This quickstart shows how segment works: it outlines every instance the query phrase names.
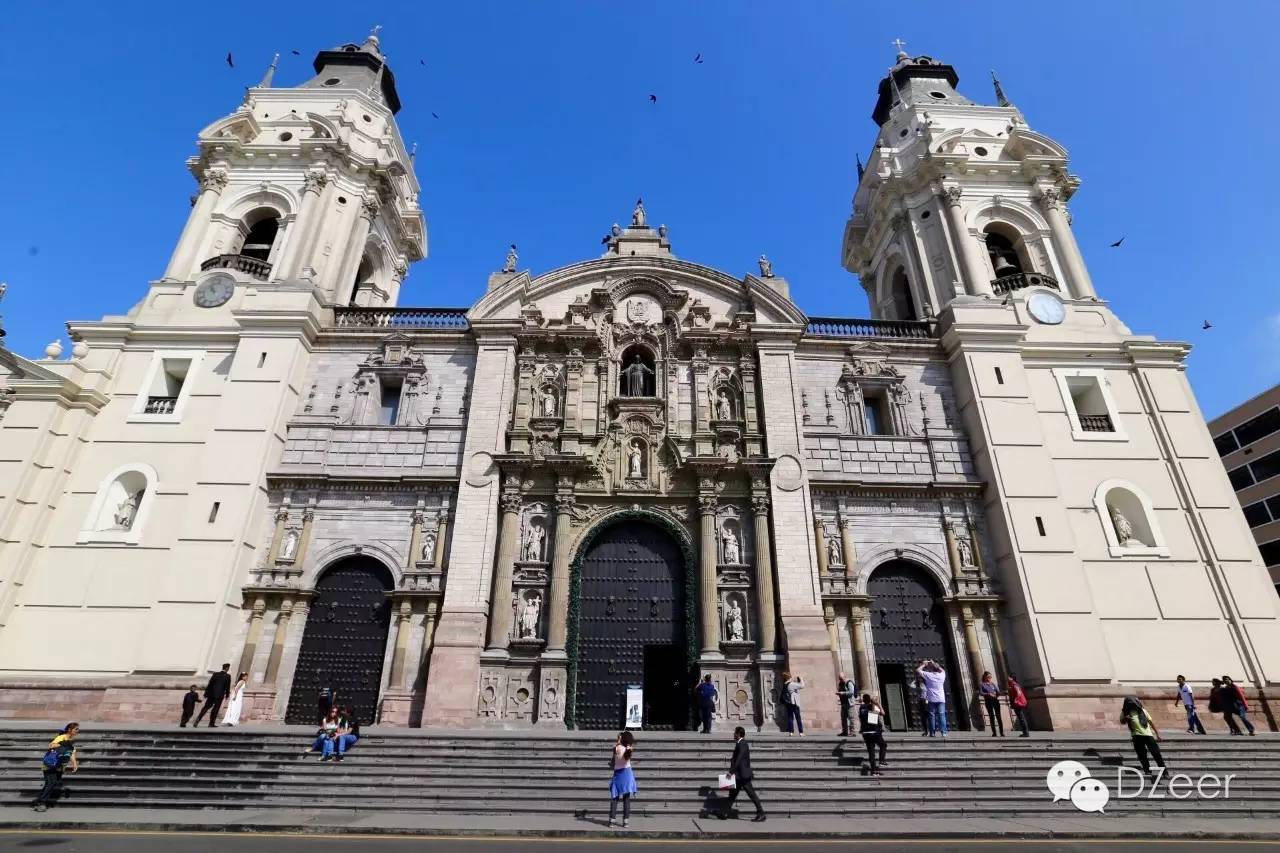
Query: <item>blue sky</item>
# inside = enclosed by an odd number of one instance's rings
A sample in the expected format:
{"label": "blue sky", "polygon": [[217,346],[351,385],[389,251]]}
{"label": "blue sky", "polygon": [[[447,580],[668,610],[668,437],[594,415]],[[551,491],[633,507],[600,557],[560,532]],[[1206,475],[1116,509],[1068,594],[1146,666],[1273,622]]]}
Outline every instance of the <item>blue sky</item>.
{"label": "blue sky", "polygon": [[1280,293],[1273,257],[1280,217],[1272,149],[1279,123],[1269,59],[1280,20],[1280,3],[1125,2],[1005,5],[915,2],[898,6],[852,2],[779,3],[698,1],[642,3],[263,3],[218,9],[191,4],[85,3],[4,4],[0,27],[8,36],[0,67],[9,96],[0,145],[0,278],[11,285],[3,306],[11,349],[33,357],[64,331],[63,321],[125,312],[163,271],[195,187],[184,166],[199,128],[234,109],[276,51],[283,53],[277,85],[305,80],[315,51],[362,37],[378,22],[404,105],[399,119],[406,141],[420,143],[417,164],[429,226],[430,257],[413,266],[400,301],[406,305],[469,305],[513,241],[534,274],[598,255],[600,236],[643,195],[652,220],[668,224],[676,254],[741,276],[766,251],[810,315],[868,316],[862,289],[839,265],[840,240],[854,187],[854,156],[873,144],[872,109],[877,82],[893,59],[891,39],[954,64],[966,95],[990,103],[987,69],[994,67],[1032,127],[1065,143],[1084,185],[1071,205],[1078,236],[1098,289],[1136,333],[1192,342],[1191,379],[1209,418],[1280,380]]}

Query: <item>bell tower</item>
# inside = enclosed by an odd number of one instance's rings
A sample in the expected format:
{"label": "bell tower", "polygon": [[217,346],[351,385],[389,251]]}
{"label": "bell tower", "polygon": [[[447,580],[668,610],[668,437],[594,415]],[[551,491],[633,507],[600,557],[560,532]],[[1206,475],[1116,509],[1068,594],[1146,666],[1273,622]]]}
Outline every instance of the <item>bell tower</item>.
{"label": "bell tower", "polygon": [[192,287],[196,307],[214,307],[219,300],[228,301],[238,287],[312,289],[321,305],[394,306],[409,264],[426,256],[426,225],[418,201],[420,189],[394,116],[400,108],[395,79],[375,33],[359,45],[347,44],[318,53],[313,64],[315,76],[287,89],[275,86],[276,61],[233,113],[205,127],[198,135],[199,153],[187,162],[200,187],[188,219],[159,286],[170,290],[175,284]]}
{"label": "bell tower", "polygon": [[880,85],[872,117],[880,129],[859,181],[843,241],[842,264],[859,275],[877,319],[932,318],[950,369],[955,402],[984,485],[984,511],[995,548],[1008,659],[1001,663],[1027,686],[1033,725],[1056,728],[1091,727],[1095,719],[1113,712],[1115,696],[1169,684],[1180,670],[1199,683],[1219,671],[1244,672],[1257,690],[1280,677],[1280,608],[1186,378],[1187,345],[1136,335],[1099,299],[1073,233],[1066,205],[1079,186],[1061,144],[1031,129],[993,74],[995,105],[977,104],[959,92],[956,69],[928,56],[911,56],[901,51]]}

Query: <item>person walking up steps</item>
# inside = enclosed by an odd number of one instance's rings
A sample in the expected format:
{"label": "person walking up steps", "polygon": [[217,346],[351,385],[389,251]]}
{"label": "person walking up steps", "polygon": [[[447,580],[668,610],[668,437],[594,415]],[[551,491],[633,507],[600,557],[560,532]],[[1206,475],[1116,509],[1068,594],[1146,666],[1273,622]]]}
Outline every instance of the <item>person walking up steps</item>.
{"label": "person walking up steps", "polygon": [[712,676],[708,674],[697,687],[695,691],[702,727],[702,733],[707,734],[711,733],[712,720],[718,694],[715,686],[712,681]]}
{"label": "person walking up steps", "polygon": [[1240,735],[1241,731],[1234,719],[1231,705],[1228,701],[1228,694],[1220,678],[1212,678],[1208,701],[1208,708],[1211,713],[1221,713],[1231,735]]}
{"label": "person walking up steps", "polygon": [[44,812],[63,792],[62,779],[65,769],[69,766],[70,772],[74,773],[79,770],[74,741],[79,732],[79,724],[74,722],[66,725],[60,734],[52,740],[42,760],[44,783],[42,788],[33,804],[33,809],[38,812]]}
{"label": "person walking up steps", "polygon": [[883,708],[868,694],[863,694],[858,713],[861,733],[868,752],[869,768],[870,775],[882,775],[879,768],[887,766],[885,758],[887,747],[883,734],[884,716]]}
{"label": "person walking up steps", "polygon": [[1004,737],[1004,731],[999,699],[1000,691],[991,672],[987,671],[983,673],[979,687],[986,711],[990,719],[991,735],[997,737],[997,730],[1000,737]]}
{"label": "person walking up steps", "polygon": [[847,677],[844,672],[839,672],[836,695],[839,701],[841,724],[841,737],[849,737],[851,729],[851,719],[853,712],[853,706],[857,699],[857,687],[855,682]]}
{"label": "person walking up steps", "polygon": [[226,663],[221,666],[221,671],[213,674],[210,678],[205,690],[205,702],[194,722],[192,727],[198,727],[201,720],[207,712],[212,711],[209,721],[209,727],[215,727],[217,718],[223,702],[231,691],[231,678],[229,674],[230,663]]}
{"label": "person walking up steps", "polygon": [[1025,692],[1013,674],[1009,674],[1007,681],[1007,694],[1009,698],[1009,703],[1014,722],[1022,731],[1021,737],[1029,737],[1029,728],[1027,720],[1026,711],[1028,700]]}
{"label": "person walking up steps", "polygon": [[1156,725],[1136,697],[1130,696],[1123,700],[1120,721],[1128,726],[1134,748],[1144,773],[1151,774],[1148,752],[1159,767],[1164,768],[1165,766],[1158,743],[1162,739]]}
{"label": "person walking up steps", "polygon": [[744,791],[757,810],[752,822],[764,822],[766,817],[762,804],[753,786],[753,774],[750,758],[750,749],[746,739],[745,729],[739,725],[734,732],[734,748],[730,762],[729,772],[734,778],[735,784],[722,808],[715,813],[718,819],[725,820],[731,816],[732,807],[740,792]]}
{"label": "person walking up steps", "polygon": [[804,737],[804,729],[798,697],[799,693],[804,687],[803,678],[798,675],[793,677],[788,673],[784,672],[782,676],[784,681],[781,698],[787,713],[787,722],[786,729],[789,735],[794,735],[797,730],[800,736]]}
{"label": "person walking up steps", "polygon": [[180,727],[186,727],[194,714],[196,706],[199,701],[199,694],[197,690],[197,686],[193,684],[183,698],[182,705],[182,713],[180,723]]}
{"label": "person walking up steps", "polygon": [[619,734],[614,747],[611,765],[613,769],[610,791],[609,827],[614,827],[616,823],[617,804],[620,799],[623,804],[623,817],[621,826],[626,829],[629,823],[630,807],[630,798],[638,791],[631,763],[635,739],[630,731],[624,731]]}
{"label": "person walking up steps", "polygon": [[[1224,675],[1222,679],[1223,683],[1223,697],[1227,707],[1244,725],[1251,736],[1257,735],[1255,729],[1248,716],[1248,707],[1246,698],[1240,687],[1228,676]],[[1238,728],[1232,734],[1240,734]]]}
{"label": "person walking up steps", "polygon": [[1187,683],[1183,675],[1177,675],[1177,682],[1178,697],[1174,699],[1174,705],[1182,704],[1185,710],[1187,718],[1187,732],[1205,735],[1206,731],[1196,711],[1192,689]]}
{"label": "person walking up steps", "polygon": [[924,683],[924,697],[928,705],[931,733],[940,733],[943,738],[947,738],[947,716],[944,687],[946,680],[946,671],[932,659],[925,659],[916,672]]}

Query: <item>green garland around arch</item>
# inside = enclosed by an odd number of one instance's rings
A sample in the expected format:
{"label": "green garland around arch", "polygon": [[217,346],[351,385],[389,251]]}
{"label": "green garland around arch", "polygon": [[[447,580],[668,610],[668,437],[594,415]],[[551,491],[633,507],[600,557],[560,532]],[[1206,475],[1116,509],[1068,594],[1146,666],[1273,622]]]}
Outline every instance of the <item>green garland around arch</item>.
{"label": "green garland around arch", "polygon": [[569,728],[576,728],[577,680],[580,654],[582,565],[584,558],[598,537],[608,529],[629,521],[636,521],[654,524],[671,535],[679,545],[684,561],[685,632],[686,646],[686,677],[692,674],[698,660],[698,614],[697,577],[698,565],[688,531],[664,514],[644,509],[626,509],[613,512],[603,517],[582,537],[571,564],[570,593],[567,640],[569,661],[568,666],[565,720]]}

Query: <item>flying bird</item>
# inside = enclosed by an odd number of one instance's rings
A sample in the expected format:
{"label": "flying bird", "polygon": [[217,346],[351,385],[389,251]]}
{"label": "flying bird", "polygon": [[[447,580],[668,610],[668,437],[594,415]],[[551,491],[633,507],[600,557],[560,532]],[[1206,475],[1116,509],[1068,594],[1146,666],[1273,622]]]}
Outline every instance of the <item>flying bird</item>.
{"label": "flying bird", "polygon": [[1205,320],[1202,326],[1202,330],[1207,330],[1212,328],[1212,324],[1209,320]]}
{"label": "flying bird", "polygon": [[651,103],[656,104],[658,101],[656,94],[650,94],[649,99]]}
{"label": "flying bird", "polygon": [[425,67],[426,65],[425,60],[421,58],[420,59],[420,65]]}
{"label": "flying bird", "polygon": [[293,49],[295,50],[291,50],[291,53],[296,56],[300,56],[301,54],[299,50]]}
{"label": "flying bird", "polygon": [[1119,248],[1124,241],[1125,237],[1122,236],[1120,239],[1110,244],[1111,248]]}
{"label": "flying bird", "polygon": [[439,119],[439,117],[437,113],[433,112],[431,114],[434,119]]}
{"label": "flying bird", "polygon": [[703,64],[702,54],[698,53],[694,59],[695,64]]}
{"label": "flying bird", "polygon": [[230,68],[234,68],[233,56],[231,52],[228,52],[225,60],[227,64]]}

